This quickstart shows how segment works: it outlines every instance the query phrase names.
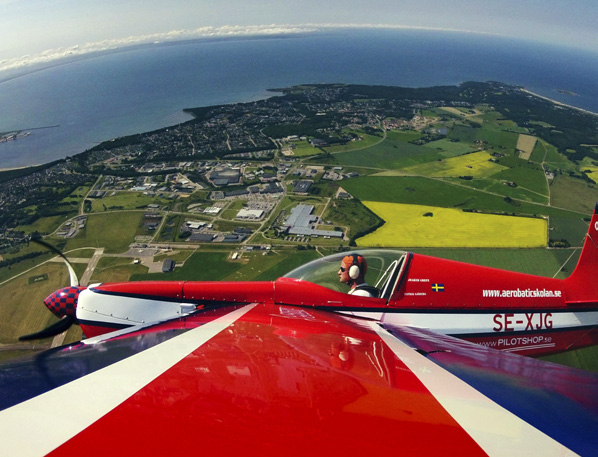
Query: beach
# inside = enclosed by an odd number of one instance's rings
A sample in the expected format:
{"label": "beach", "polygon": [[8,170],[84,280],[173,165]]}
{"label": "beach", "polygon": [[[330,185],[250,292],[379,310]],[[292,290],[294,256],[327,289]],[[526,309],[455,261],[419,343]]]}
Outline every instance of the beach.
{"label": "beach", "polygon": [[577,110],[584,113],[589,115],[598,116],[598,112],[595,112],[561,102],[545,96],[540,95],[529,90],[521,87],[521,91],[528,94],[545,100],[553,103],[557,105]]}

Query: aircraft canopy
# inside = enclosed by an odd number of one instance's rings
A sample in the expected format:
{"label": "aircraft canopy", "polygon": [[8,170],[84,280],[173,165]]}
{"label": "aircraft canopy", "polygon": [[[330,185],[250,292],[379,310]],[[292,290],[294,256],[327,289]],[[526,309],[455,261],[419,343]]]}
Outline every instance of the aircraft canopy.
{"label": "aircraft canopy", "polygon": [[377,287],[381,292],[380,297],[389,299],[403,270],[407,256],[406,251],[379,249],[364,250],[345,252],[341,252],[312,261],[287,273],[284,277],[308,281],[335,291],[348,292],[347,286],[339,281],[338,272],[342,260],[346,255],[358,254],[362,255],[367,263],[366,281],[369,285]]}

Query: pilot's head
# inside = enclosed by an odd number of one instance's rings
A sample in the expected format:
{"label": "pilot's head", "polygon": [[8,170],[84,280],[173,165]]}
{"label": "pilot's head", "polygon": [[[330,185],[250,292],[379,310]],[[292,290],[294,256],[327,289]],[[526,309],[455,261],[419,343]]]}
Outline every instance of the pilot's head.
{"label": "pilot's head", "polygon": [[345,283],[352,286],[363,282],[365,274],[367,270],[367,264],[364,257],[359,254],[352,254],[344,257],[341,262],[341,265],[338,272],[340,282]]}

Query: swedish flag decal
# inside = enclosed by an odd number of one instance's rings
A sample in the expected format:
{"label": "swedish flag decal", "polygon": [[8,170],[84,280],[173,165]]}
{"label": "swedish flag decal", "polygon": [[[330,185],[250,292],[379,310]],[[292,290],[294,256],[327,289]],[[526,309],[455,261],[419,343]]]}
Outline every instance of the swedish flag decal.
{"label": "swedish flag decal", "polygon": [[444,284],[435,283],[433,284],[432,285],[432,290],[436,292],[444,292],[445,288]]}

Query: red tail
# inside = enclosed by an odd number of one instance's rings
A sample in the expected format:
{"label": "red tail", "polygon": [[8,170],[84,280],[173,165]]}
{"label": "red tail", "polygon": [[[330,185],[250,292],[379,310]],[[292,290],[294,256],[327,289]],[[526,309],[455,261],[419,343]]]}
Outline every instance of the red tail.
{"label": "red tail", "polygon": [[567,301],[571,303],[592,302],[598,302],[598,203],[594,211],[578,263],[573,273],[565,281],[567,285]]}

